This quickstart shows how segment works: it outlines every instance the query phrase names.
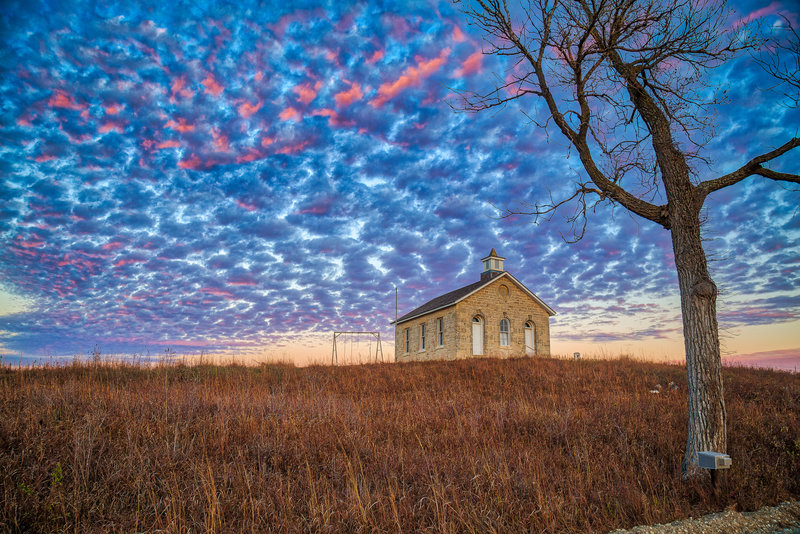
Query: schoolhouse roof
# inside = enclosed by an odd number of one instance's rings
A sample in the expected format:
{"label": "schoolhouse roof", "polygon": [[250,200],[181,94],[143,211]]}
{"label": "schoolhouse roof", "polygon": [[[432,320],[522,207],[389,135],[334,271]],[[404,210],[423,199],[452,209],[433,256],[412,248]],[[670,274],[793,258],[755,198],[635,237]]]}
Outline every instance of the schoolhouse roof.
{"label": "schoolhouse roof", "polygon": [[497,272],[479,281],[444,294],[433,299],[427,302],[396,320],[393,324],[398,324],[438,310],[452,306],[486,286],[501,278],[508,278],[518,286],[536,302],[544,308],[551,317],[557,313],[508,272]]}

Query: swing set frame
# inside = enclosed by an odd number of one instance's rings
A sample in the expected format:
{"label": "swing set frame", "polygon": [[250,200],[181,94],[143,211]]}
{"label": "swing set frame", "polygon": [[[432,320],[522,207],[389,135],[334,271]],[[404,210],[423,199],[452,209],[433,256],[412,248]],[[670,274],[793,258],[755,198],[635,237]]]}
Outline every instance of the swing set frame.
{"label": "swing set frame", "polygon": [[[334,365],[338,364],[337,338],[342,335],[370,335],[377,340],[377,346],[376,346],[374,362],[385,362],[381,342],[380,332],[372,331],[338,331],[333,333],[333,339],[331,364]],[[370,344],[368,362],[371,358],[371,342]]]}

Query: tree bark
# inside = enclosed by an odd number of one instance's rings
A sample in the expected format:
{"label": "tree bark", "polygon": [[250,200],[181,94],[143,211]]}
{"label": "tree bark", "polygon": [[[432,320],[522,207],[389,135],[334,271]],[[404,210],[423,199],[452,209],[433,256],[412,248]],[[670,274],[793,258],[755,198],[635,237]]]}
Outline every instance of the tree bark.
{"label": "tree bark", "polygon": [[685,478],[699,476],[697,452],[706,450],[727,453],[726,418],[721,371],[721,359],[716,308],[717,289],[708,272],[706,256],[702,246],[700,226],[700,212],[705,197],[692,183],[686,157],[674,143],[669,123],[665,114],[617,56],[611,55],[622,75],[628,74],[630,95],[641,115],[650,128],[656,160],[661,173],[667,199],[667,220],[665,226],[670,229],[679,284],[688,380],[688,431],[686,451],[680,468]]}
{"label": "tree bark", "polygon": [[[673,248],[679,283],[688,380],[688,434],[685,455],[681,465],[681,472],[685,478],[699,475],[697,452],[706,450],[727,453],[726,418],[721,371],[721,359],[716,308],[717,289],[708,272],[706,259],[701,240],[699,212],[702,203],[687,201],[682,202],[670,203],[670,217]],[[694,191],[685,191],[690,195]]]}

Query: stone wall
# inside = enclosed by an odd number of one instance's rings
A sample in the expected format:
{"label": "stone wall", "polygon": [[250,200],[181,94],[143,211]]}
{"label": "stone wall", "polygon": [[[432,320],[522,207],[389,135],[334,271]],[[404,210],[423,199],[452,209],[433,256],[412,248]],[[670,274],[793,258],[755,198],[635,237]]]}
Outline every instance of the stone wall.
{"label": "stone wall", "polygon": [[[455,307],[449,307],[400,324],[395,326],[395,361],[404,361],[447,360],[456,358],[457,335],[456,322],[456,312]],[[439,347],[436,321],[439,317],[444,319],[444,343]],[[420,349],[421,340],[420,331],[422,323],[426,325],[426,346],[425,350]],[[405,332],[407,328],[410,334],[410,347],[408,352],[405,351]]]}
{"label": "stone wall", "polygon": [[[525,355],[525,335],[524,326],[526,322],[533,322],[535,329],[535,356],[550,356],[549,316],[546,310],[532,299],[508,277],[501,277],[479,291],[460,302],[456,306],[459,340],[458,357],[464,358],[472,356],[472,318],[477,316],[482,318],[484,331],[484,356],[501,358]],[[500,321],[503,317],[509,320],[510,345],[506,347],[500,346]]]}

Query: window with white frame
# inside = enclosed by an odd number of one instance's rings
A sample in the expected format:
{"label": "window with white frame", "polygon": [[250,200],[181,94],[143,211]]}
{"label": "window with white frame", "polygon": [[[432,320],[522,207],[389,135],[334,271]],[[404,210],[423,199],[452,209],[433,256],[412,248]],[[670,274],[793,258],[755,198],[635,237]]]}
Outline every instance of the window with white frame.
{"label": "window with white frame", "polygon": [[405,336],[405,353],[408,353],[410,350],[410,329],[406,328],[404,332]]}
{"label": "window with white frame", "polygon": [[439,347],[443,346],[444,342],[444,333],[443,318],[437,318],[437,343]]}
{"label": "window with white frame", "polygon": [[426,323],[425,325],[424,323],[420,325],[420,350],[425,350],[426,348]]}
{"label": "window with white frame", "polygon": [[503,318],[500,322],[500,346],[509,346],[510,344],[509,340],[510,336],[509,334],[510,330],[509,323],[508,319]]}

